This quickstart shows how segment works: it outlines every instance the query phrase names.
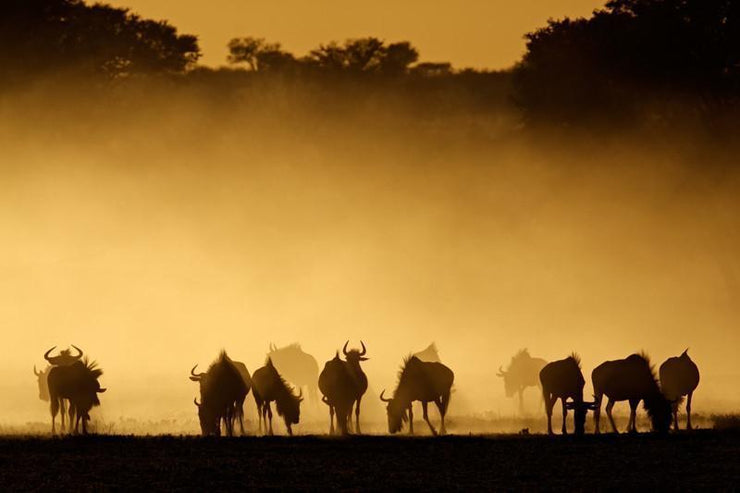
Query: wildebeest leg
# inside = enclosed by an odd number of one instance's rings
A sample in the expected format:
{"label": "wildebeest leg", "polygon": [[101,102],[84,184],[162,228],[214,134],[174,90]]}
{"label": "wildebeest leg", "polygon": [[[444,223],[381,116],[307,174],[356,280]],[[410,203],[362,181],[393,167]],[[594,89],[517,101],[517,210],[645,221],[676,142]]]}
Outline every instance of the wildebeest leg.
{"label": "wildebeest leg", "polygon": [[613,433],[618,433],[618,431],[612,416],[612,410],[615,403],[611,398],[608,398],[608,402],[606,406],[606,412],[612,428]]}
{"label": "wildebeest leg", "polygon": [[637,433],[636,426],[636,413],[640,400],[629,400],[630,409],[629,432],[633,433]]}
{"label": "wildebeest leg", "polygon": [[[64,433],[67,429],[66,425],[65,424],[65,418],[66,410],[65,399],[60,399],[60,408],[61,428],[61,432]],[[69,425],[69,429],[71,430],[72,424],[70,419]]]}
{"label": "wildebeest leg", "polygon": [[426,401],[421,401],[422,408],[423,412],[423,419],[425,420],[429,427],[431,432],[434,436],[437,436],[437,432],[431,423],[428,417],[428,402]]}
{"label": "wildebeest leg", "polygon": [[597,393],[593,395],[595,399],[594,406],[594,434],[600,434],[600,421],[601,405],[603,394]]}
{"label": "wildebeest leg", "polygon": [[444,399],[449,399],[449,395],[444,395],[440,398],[438,398],[434,401],[438,408],[441,420],[440,431],[439,429],[439,434],[443,435],[446,434],[445,420],[446,408],[446,400]]}
{"label": "wildebeest leg", "polygon": [[330,405],[329,405],[330,425],[330,435],[331,435],[335,434],[334,423],[334,417],[335,413],[334,406]]}
{"label": "wildebeest leg", "polygon": [[[687,430],[691,430],[693,429],[691,423],[691,405],[693,393],[693,391],[688,394],[687,399],[686,409],[687,415]],[[676,428],[678,429],[678,424],[676,424]]]}
{"label": "wildebeest leg", "polygon": [[360,405],[362,397],[361,396],[357,399],[355,409],[355,431],[357,434],[361,434],[360,423]]}
{"label": "wildebeest leg", "polygon": [[676,402],[671,402],[671,408],[672,412],[673,424],[674,431],[678,431],[679,429],[678,416],[678,401],[674,401]]}
{"label": "wildebeest leg", "polygon": [[412,404],[410,404],[408,410],[409,423],[410,435],[414,435],[413,424],[413,413]]}
{"label": "wildebeest leg", "polygon": [[520,387],[518,390],[519,406],[519,414],[522,415],[524,414],[523,401],[523,391],[524,389]]}
{"label": "wildebeest leg", "polygon": [[266,411],[269,421],[269,435],[273,435],[272,419],[273,415],[272,411],[271,410],[271,406],[269,401],[268,401],[264,403]]}
{"label": "wildebeest leg", "polygon": [[57,414],[59,410],[59,404],[58,400],[55,396],[51,396],[50,401],[50,411],[52,419],[52,434],[56,434],[55,425],[55,419]]}
{"label": "wildebeest leg", "polygon": [[567,431],[566,422],[567,417],[566,398],[561,397],[560,400],[561,400],[562,408],[562,427],[561,432],[563,435],[567,435]]}
{"label": "wildebeest leg", "polygon": [[543,395],[545,402],[545,406],[547,418],[547,429],[549,435],[553,435],[552,426],[551,424],[552,412],[555,400],[552,395],[548,393],[547,395]]}

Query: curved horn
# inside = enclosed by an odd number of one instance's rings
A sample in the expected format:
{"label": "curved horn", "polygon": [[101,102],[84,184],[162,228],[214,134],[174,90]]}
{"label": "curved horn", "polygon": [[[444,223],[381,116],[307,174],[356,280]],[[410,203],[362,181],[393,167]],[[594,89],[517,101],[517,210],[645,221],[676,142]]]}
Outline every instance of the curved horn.
{"label": "curved horn", "polygon": [[682,356],[688,356],[688,351],[689,349],[688,346],[682,354]]}
{"label": "curved horn", "polygon": [[57,347],[55,346],[50,349],[44,354],[44,359],[51,363],[51,361],[49,357],[49,354]]}
{"label": "curved horn", "polygon": [[33,369],[35,377],[36,375],[37,377],[42,375],[42,372],[37,372],[35,365],[34,365]]}
{"label": "curved horn", "polygon": [[303,399],[302,389],[299,389],[299,393],[297,397],[298,399],[302,401]]}
{"label": "curved horn", "polygon": [[195,399],[193,401],[195,405],[199,408],[201,407],[201,404],[197,402],[197,398],[193,398]]}
{"label": "curved horn", "polygon": [[79,360],[83,355],[83,351],[79,348],[76,346],[72,344],[71,347],[75,349],[79,353],[77,356],[73,356],[73,357],[75,360]]}
{"label": "curved horn", "polygon": [[500,366],[498,371],[497,376],[502,377],[506,374],[505,373],[502,368],[502,366]]}
{"label": "curved horn", "polygon": [[101,388],[96,391],[98,393],[102,393],[106,392],[107,388]]}
{"label": "curved horn", "polygon": [[362,351],[360,352],[360,356],[364,356],[366,353],[366,349],[363,341],[361,340]]}
{"label": "curved horn", "polygon": [[380,395],[380,400],[384,402],[391,402],[392,399],[390,398],[384,398],[384,394],[385,390],[383,390]]}
{"label": "curved horn", "polygon": [[191,377],[202,378],[206,375],[202,372],[197,374],[193,371],[197,368],[198,365],[196,364],[191,370]]}
{"label": "curved horn", "polygon": [[273,352],[277,350],[277,349],[274,343],[271,342],[269,345],[269,348],[270,352]]}
{"label": "curved horn", "polygon": [[346,357],[348,353],[347,350],[347,345],[348,347],[349,340],[347,340],[347,341],[343,347],[343,353]]}

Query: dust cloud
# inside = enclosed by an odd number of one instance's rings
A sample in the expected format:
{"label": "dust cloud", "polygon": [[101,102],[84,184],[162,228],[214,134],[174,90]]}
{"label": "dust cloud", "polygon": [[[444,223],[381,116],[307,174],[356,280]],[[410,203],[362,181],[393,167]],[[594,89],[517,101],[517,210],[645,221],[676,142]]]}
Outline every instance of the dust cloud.
{"label": "dust cloud", "polygon": [[[0,124],[0,324],[5,355],[0,360],[0,425],[48,422],[48,405],[40,401],[32,369],[44,367],[43,353],[50,347],[79,346],[105,370],[101,384],[108,389],[93,417],[125,430],[126,419],[153,423],[150,432],[198,431],[192,399],[198,389],[186,377],[194,363],[206,368],[222,348],[253,371],[263,364],[269,344],[299,343],[323,365],[349,338],[351,347],[364,340],[370,360],[364,364],[373,394],[366,399],[367,414],[382,431],[383,410],[375,395],[394,386],[401,358],[436,341],[442,360],[457,373],[450,412],[453,419],[510,418],[516,414],[516,401],[506,398],[496,371],[520,348],[552,361],[575,351],[581,355],[590,396],[590,370],[601,362],[645,349],[656,365],[687,348],[703,374],[693,405],[699,415],[737,408],[739,260],[738,172],[709,143],[686,140],[671,146],[632,137],[601,139],[520,130],[511,114],[496,120],[457,119],[419,122],[401,107],[358,107],[347,114],[332,108],[281,106],[278,92],[270,105],[220,99],[187,89],[129,87],[104,98],[81,89],[50,90],[46,85],[3,97]],[[525,396],[529,414],[544,421],[539,395],[530,387]],[[324,428],[325,408],[305,406],[304,419]],[[255,419],[251,396],[246,416]]]}

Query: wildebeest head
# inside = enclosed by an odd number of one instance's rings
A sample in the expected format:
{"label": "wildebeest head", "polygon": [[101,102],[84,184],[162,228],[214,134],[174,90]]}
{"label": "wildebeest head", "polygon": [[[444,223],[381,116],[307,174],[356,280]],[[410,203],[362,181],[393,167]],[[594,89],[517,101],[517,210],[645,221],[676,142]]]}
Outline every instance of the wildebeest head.
{"label": "wildebeest head", "polygon": [[399,399],[391,398],[385,398],[384,395],[385,390],[383,390],[380,395],[380,400],[387,403],[386,407],[388,423],[388,429],[391,434],[401,431],[402,426],[408,419],[406,412],[406,408]]}
{"label": "wildebeest head", "polygon": [[202,435],[205,436],[213,435],[218,436],[220,435],[220,417],[214,409],[208,406],[204,406],[199,403],[195,397],[193,401],[198,409],[198,414]]}
{"label": "wildebeest head", "polygon": [[363,356],[366,354],[366,349],[363,341],[360,341],[361,343],[362,350],[354,349],[348,351],[347,348],[349,341],[348,340],[343,347],[343,353],[348,363],[358,367],[360,362],[370,359]]}
{"label": "wildebeest head", "polygon": [[72,355],[70,349],[65,349],[61,350],[59,355],[55,356],[50,356],[50,353],[57,347],[55,346],[50,349],[44,354],[44,358],[48,361],[50,365],[59,366],[67,366],[72,364],[81,359],[83,355],[83,351],[74,345],[70,345],[79,353],[76,355]]}
{"label": "wildebeest head", "polygon": [[573,410],[574,414],[574,419],[575,435],[583,435],[585,431],[585,423],[588,412],[596,409],[596,405],[595,402],[568,402],[566,405],[566,409]]}
{"label": "wildebeest head", "polygon": [[505,392],[506,397],[513,397],[518,390],[518,386],[515,384],[515,380],[511,374],[511,371],[504,371],[502,366],[500,366],[498,371],[497,376],[503,378],[504,382]]}
{"label": "wildebeest head", "polygon": [[301,389],[297,396],[293,396],[292,389],[289,393],[288,398],[279,400],[276,401],[276,407],[278,412],[283,418],[289,433],[292,434],[292,425],[300,423],[300,404],[303,400]]}
{"label": "wildebeest head", "polygon": [[33,371],[34,369],[34,374],[37,378],[37,380],[39,391],[39,399],[47,402],[50,400],[47,379],[49,371],[51,367],[47,367],[45,370],[40,372],[36,370],[36,366],[34,364]]}

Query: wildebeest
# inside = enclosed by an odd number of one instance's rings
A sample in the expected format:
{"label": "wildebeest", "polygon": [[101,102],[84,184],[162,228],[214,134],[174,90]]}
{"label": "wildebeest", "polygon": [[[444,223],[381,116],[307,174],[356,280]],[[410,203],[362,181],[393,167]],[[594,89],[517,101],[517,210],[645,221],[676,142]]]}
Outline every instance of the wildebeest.
{"label": "wildebeest", "polygon": [[195,369],[197,365],[192,369],[190,379],[200,383],[201,402],[193,401],[198,409],[198,415],[203,436],[213,435],[220,436],[221,430],[221,422],[223,421],[228,436],[233,436],[233,427],[235,419],[240,419],[243,415],[243,404],[249,389],[238,365],[229,358],[226,352],[222,351],[217,360],[210,365],[207,372],[196,374]]}
{"label": "wildebeest", "polygon": [[319,370],[318,364],[315,358],[311,355],[303,351],[300,344],[296,343],[280,348],[271,343],[269,352],[267,356],[283,378],[299,389],[306,388],[307,390],[308,401],[314,404],[318,403],[318,390],[317,386]]}
{"label": "wildebeest", "polygon": [[52,367],[53,366],[48,366],[42,371],[37,371],[35,364],[33,370],[34,374],[37,378],[37,382],[39,391],[39,399],[48,403],[49,399],[49,395],[47,379],[48,379],[48,374]]}
{"label": "wildebeest", "polygon": [[105,392],[106,388],[101,388],[98,379],[103,373],[101,369],[97,368],[95,362],[89,362],[86,358],[82,361],[76,361],[69,365],[52,367],[48,375],[48,384],[52,422],[52,433],[55,433],[55,418],[64,398],[69,401],[69,410],[70,428],[72,428],[72,419],[76,418],[74,431],[79,433],[79,424],[82,419],[82,433],[87,434],[87,422],[90,418],[89,413],[92,408],[100,404],[98,394]]}
{"label": "wildebeest", "polygon": [[423,350],[415,353],[414,354],[417,358],[424,362],[441,362],[436,344],[433,342]]}
{"label": "wildebeest", "polygon": [[699,383],[700,377],[699,371],[696,365],[691,359],[688,354],[688,348],[678,357],[672,357],[666,360],[659,368],[659,373],[662,390],[667,399],[672,402],[672,410],[675,430],[679,430],[678,421],[678,407],[683,396],[687,396],[686,410],[687,412],[687,429],[692,430],[691,419],[691,406],[693,394]]}
{"label": "wildebeest", "polygon": [[355,386],[352,377],[347,369],[347,363],[341,360],[337,351],[334,358],[326,362],[324,367],[319,376],[318,384],[319,388],[323,395],[323,402],[329,407],[330,423],[330,434],[334,434],[334,418],[336,414],[337,427],[342,435],[347,434],[349,421],[353,405],[355,401]]}
{"label": "wildebeest", "polygon": [[419,400],[422,404],[423,416],[434,436],[437,432],[429,420],[427,406],[429,402],[434,402],[438,408],[441,419],[440,433],[445,434],[445,417],[449,404],[454,377],[454,373],[446,366],[441,363],[431,362],[424,362],[412,355],[404,360],[404,364],[399,373],[399,380],[392,398],[384,398],[384,391],[380,394],[380,399],[387,404],[388,428],[390,433],[395,433],[401,430],[404,421],[409,420],[409,432],[413,435],[413,414],[412,403]]}
{"label": "wildebeest", "polygon": [[617,429],[612,416],[612,409],[616,401],[629,401],[631,413],[628,428],[630,432],[636,432],[636,411],[641,399],[651,421],[653,430],[659,432],[666,432],[670,426],[671,416],[671,405],[661,391],[647,355],[643,354],[633,354],[624,359],[604,362],[592,371],[592,378],[595,400],[595,410],[594,415],[595,433],[599,433],[600,408],[603,395],[608,397],[606,410],[613,432],[617,433]]}
{"label": "wildebeest", "polygon": [[512,359],[506,371],[500,366],[497,376],[504,379],[505,392],[507,397],[512,397],[517,393],[519,398],[519,412],[523,413],[523,391],[528,387],[540,385],[539,374],[541,370],[547,363],[545,359],[531,357],[527,349],[520,350]]}
{"label": "wildebeest", "polygon": [[[71,345],[79,353],[73,356],[69,349],[61,350],[59,356],[50,356],[50,353],[57,347],[55,346],[50,349],[44,354],[44,358],[49,364],[43,371],[39,372],[34,365],[34,374],[37,378],[37,383],[39,391],[39,399],[46,402],[50,400],[47,381],[49,372],[54,366],[68,366],[81,359],[84,353],[77,346]],[[62,431],[66,430],[65,423],[65,419],[67,415],[68,404],[66,399],[62,399],[59,403],[59,407]],[[72,426],[71,417],[69,417],[69,425]]]}
{"label": "wildebeest", "polygon": [[[562,406],[562,434],[567,434],[566,420],[568,409],[572,409],[574,413],[574,425],[576,434],[583,434],[587,411],[594,408],[593,403],[587,403],[583,401],[583,390],[585,383],[580,366],[580,358],[574,352],[570,357],[549,363],[542,368],[539,375],[542,388],[547,418],[548,433],[553,434],[551,421],[553,408],[556,401],[560,398]],[[572,402],[566,402],[570,398]]]}
{"label": "wildebeest", "polygon": [[278,414],[283,417],[289,435],[292,435],[292,424],[299,424],[300,414],[300,403],[303,399],[301,390],[297,396],[293,394],[293,389],[278,372],[270,358],[268,358],[265,365],[254,372],[252,376],[253,386],[252,390],[258,412],[260,432],[262,428],[262,422],[269,418],[269,434],[273,435],[272,422],[272,413],[270,402],[275,401]]}
{"label": "wildebeest", "polygon": [[347,370],[352,380],[355,405],[355,429],[356,433],[361,433],[360,424],[360,407],[362,398],[368,387],[368,379],[361,367],[360,362],[368,360],[365,356],[366,350],[364,342],[360,341],[362,350],[353,349],[348,351],[347,348],[349,341],[347,341],[343,347],[343,353],[345,357]]}

